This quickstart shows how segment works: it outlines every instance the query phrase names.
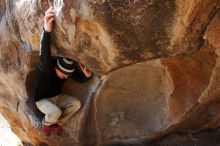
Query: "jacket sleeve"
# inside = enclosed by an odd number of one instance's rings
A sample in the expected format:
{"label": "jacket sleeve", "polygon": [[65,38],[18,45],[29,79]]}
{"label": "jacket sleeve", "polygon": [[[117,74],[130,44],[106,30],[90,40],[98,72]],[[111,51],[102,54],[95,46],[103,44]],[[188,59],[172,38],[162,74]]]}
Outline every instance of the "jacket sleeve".
{"label": "jacket sleeve", "polygon": [[52,66],[51,52],[50,43],[50,33],[49,33],[45,31],[44,31],[41,38],[40,56],[39,69],[41,71],[44,73],[50,73],[50,70]]}
{"label": "jacket sleeve", "polygon": [[44,98],[48,98],[49,96],[49,92],[47,87],[49,87],[50,86],[49,81],[49,74],[47,73],[45,73],[38,69],[37,85],[35,91],[35,101],[38,101]]}

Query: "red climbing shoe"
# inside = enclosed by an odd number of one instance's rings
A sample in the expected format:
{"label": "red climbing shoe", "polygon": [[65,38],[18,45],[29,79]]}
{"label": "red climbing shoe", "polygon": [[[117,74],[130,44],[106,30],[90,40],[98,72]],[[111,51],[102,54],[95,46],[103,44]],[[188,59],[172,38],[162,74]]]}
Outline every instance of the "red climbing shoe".
{"label": "red climbing shoe", "polygon": [[55,130],[58,136],[61,136],[63,134],[63,130],[61,126],[57,124],[55,126]]}
{"label": "red climbing shoe", "polygon": [[43,128],[45,136],[49,137],[51,133],[52,129],[50,126],[44,125],[43,124]]}

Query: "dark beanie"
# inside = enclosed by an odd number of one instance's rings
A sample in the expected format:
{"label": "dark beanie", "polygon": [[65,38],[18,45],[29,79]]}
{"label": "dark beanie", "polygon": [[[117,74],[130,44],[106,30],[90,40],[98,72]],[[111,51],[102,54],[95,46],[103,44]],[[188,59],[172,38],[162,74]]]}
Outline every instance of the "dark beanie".
{"label": "dark beanie", "polygon": [[72,75],[72,74],[74,71],[75,70],[74,67],[75,66],[73,60],[69,59],[70,58],[59,57],[57,60],[57,65],[56,66],[58,70],[67,75]]}

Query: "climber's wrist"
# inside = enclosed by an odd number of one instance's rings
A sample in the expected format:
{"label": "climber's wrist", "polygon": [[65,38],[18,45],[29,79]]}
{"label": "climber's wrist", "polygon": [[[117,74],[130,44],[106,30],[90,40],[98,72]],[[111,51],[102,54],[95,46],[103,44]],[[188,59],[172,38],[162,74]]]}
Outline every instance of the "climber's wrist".
{"label": "climber's wrist", "polygon": [[51,29],[46,26],[42,27],[45,29],[43,30],[49,33],[53,30]]}
{"label": "climber's wrist", "polygon": [[50,34],[51,32],[47,30],[43,27],[43,31],[46,33]]}

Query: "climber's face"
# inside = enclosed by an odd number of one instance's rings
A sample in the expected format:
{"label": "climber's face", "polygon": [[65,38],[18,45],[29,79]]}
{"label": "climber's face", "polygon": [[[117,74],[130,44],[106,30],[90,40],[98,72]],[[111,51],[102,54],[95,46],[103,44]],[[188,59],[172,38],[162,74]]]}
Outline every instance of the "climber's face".
{"label": "climber's face", "polygon": [[69,76],[63,73],[56,68],[55,69],[56,75],[61,79],[67,79]]}

